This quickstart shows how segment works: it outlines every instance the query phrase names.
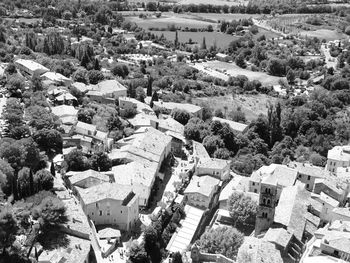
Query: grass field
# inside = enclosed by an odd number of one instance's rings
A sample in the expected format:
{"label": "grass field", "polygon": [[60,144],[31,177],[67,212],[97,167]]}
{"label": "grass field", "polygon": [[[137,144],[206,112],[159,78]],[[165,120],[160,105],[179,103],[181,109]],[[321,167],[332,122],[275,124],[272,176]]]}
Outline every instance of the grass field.
{"label": "grass field", "polygon": [[258,117],[260,114],[267,115],[267,108],[270,103],[274,104],[277,100],[277,98],[271,97],[264,94],[260,94],[256,95],[236,95],[233,99],[233,95],[217,96],[219,97],[193,98],[192,101],[194,103],[199,103],[204,102],[209,103],[210,106],[215,109],[220,109],[225,113],[224,107],[227,106],[227,113],[237,108],[237,107],[241,107],[242,110],[245,114],[247,121],[250,122]]}
{"label": "grass field", "polygon": [[[193,42],[201,44],[204,36],[206,39],[206,43],[208,47],[214,45],[214,42],[216,42],[216,46],[220,48],[225,48],[233,41],[240,38],[239,36],[235,36],[222,33],[218,32],[186,32],[178,31],[178,36],[179,42],[183,43],[187,43],[191,37]],[[280,35],[265,29],[259,28],[259,33],[253,36],[255,39],[264,34],[268,39],[280,37]],[[175,32],[169,31],[152,31],[153,34],[160,36],[163,34],[165,38],[171,41],[175,41]]]}
{"label": "grass field", "polygon": [[245,14],[235,13],[231,14],[213,13],[193,13],[192,16],[206,19],[210,19],[214,21],[224,21],[222,20],[229,21],[242,19],[246,19],[259,17],[262,15],[254,14]]}
{"label": "grass field", "polygon": [[324,29],[318,29],[320,30],[310,31],[301,31],[300,34],[301,35],[303,36],[314,37],[322,39],[326,39],[326,41],[333,41],[333,40],[349,38],[345,34],[338,32],[334,30]]}
{"label": "grass field", "polygon": [[[198,44],[202,43],[203,37],[205,37],[206,41],[207,47],[214,45],[215,40],[216,42],[217,47],[222,48],[226,48],[229,44],[231,42],[234,40],[239,38],[239,37],[221,33],[217,32],[184,32],[178,31],[178,36],[179,42],[184,43],[188,42],[190,38],[191,38],[193,42],[197,42]],[[151,32],[159,36],[163,34],[165,38],[166,38],[170,41],[174,41],[175,39],[175,32],[167,31],[153,31]]]}
{"label": "grass field", "polygon": [[209,62],[201,63],[201,67],[202,66],[209,68],[214,72],[217,70],[222,70],[220,71],[226,70],[227,74],[234,76],[243,75],[247,76],[249,80],[256,80],[260,81],[263,85],[277,85],[279,81],[279,77],[272,76],[267,74],[268,73],[260,72],[256,72],[238,67],[235,63],[229,63],[217,61],[207,61]]}
{"label": "grass field", "polygon": [[173,15],[169,16],[163,16],[159,18],[150,18],[144,19],[137,17],[139,16],[131,17],[127,17],[126,19],[132,22],[134,22],[139,26],[147,30],[150,28],[166,28],[172,25],[174,25],[177,27],[201,28],[205,28],[209,26],[207,25],[212,25],[215,29],[216,25],[217,24],[213,23],[207,22],[196,19],[192,19],[176,15]]}
{"label": "grass field", "polygon": [[234,1],[230,0],[181,0],[177,3],[180,4],[186,5],[191,4],[193,4],[197,5],[202,4],[221,5],[235,6],[236,5],[246,5],[248,2],[249,1],[239,0]]}

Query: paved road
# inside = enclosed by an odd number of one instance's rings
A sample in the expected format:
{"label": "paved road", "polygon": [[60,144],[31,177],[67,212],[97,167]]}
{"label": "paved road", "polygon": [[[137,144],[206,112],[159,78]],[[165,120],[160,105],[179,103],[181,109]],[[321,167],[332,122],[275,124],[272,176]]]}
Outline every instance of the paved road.
{"label": "paved road", "polygon": [[322,44],[321,47],[321,52],[324,54],[325,58],[325,62],[328,68],[329,68],[333,67],[332,68],[336,69],[337,63],[337,58],[332,57],[330,54],[329,48],[325,45],[327,44]]}

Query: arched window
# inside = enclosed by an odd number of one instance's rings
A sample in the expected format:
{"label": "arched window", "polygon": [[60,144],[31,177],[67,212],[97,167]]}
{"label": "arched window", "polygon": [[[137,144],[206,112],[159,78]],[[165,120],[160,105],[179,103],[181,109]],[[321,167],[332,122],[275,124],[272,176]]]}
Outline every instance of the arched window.
{"label": "arched window", "polygon": [[267,199],[267,205],[270,205],[270,199]]}

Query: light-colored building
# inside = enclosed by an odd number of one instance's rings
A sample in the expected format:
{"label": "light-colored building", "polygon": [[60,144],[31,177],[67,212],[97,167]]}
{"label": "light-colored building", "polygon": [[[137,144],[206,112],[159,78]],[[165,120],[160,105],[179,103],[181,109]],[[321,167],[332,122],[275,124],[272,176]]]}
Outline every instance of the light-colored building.
{"label": "light-colored building", "polygon": [[311,240],[307,242],[305,251],[303,255],[300,260],[300,263],[339,263],[344,263],[350,261],[349,252],[350,243],[349,245],[350,237],[349,233],[350,229],[350,222],[341,220],[335,220],[324,227],[317,230]]}
{"label": "light-colored building", "polygon": [[220,180],[215,178],[211,176],[206,175],[201,177],[193,176],[192,179],[187,187],[184,192],[184,195],[187,200],[187,204],[200,208],[205,210],[210,207],[213,201],[214,194],[217,192],[220,182]]}
{"label": "light-colored building", "polygon": [[224,123],[228,124],[231,129],[236,133],[243,133],[248,129],[248,125],[241,123],[225,119],[217,117],[213,117],[212,120],[213,121],[219,121],[220,123]]}
{"label": "light-colored building", "polygon": [[322,192],[333,198],[338,201],[341,205],[343,205],[347,199],[350,189],[349,179],[345,178],[339,178],[335,176],[324,178],[319,178],[315,180],[315,183],[313,191],[314,193],[319,194]]}
{"label": "light-colored building", "polygon": [[305,184],[307,190],[312,191],[313,191],[315,180],[319,178],[326,178],[332,176],[330,172],[326,170],[322,167],[314,166],[312,164],[296,162],[292,162],[288,164],[288,167],[294,169],[298,172],[298,180]]}
{"label": "light-colored building", "polygon": [[196,164],[201,160],[208,159],[210,159],[210,156],[203,145],[203,144],[200,143],[195,141],[192,141],[193,155],[193,156],[195,160]]}
{"label": "light-colored building", "polygon": [[139,196],[139,206],[147,206],[151,193],[157,174],[157,163],[144,160],[144,162],[132,162],[124,165],[120,165],[112,167],[112,173],[113,171],[115,181],[119,184],[129,186],[132,188],[133,192]]}
{"label": "light-colored building", "polygon": [[158,101],[154,101],[154,106],[158,107],[159,108],[164,108],[170,111],[170,112],[175,109],[179,109],[184,110],[196,117],[201,118],[202,118],[202,111],[203,111],[201,107],[193,104],[183,103],[168,102]]}
{"label": "light-colored building", "polygon": [[[91,91],[95,91],[99,92],[100,96],[104,97],[118,99],[116,98],[122,97],[126,97],[127,95],[127,88],[122,85],[121,83],[116,80],[105,80],[91,87]],[[89,91],[87,95],[88,95],[90,91]]]}
{"label": "light-colored building", "polygon": [[41,76],[42,80],[47,80],[51,81],[57,85],[70,86],[73,82],[72,80],[59,73],[53,72],[47,72],[42,75]]}
{"label": "light-colored building", "polygon": [[134,228],[138,219],[139,209],[138,197],[132,190],[131,186],[120,185],[116,183],[104,183],[85,189],[76,187],[84,212],[93,221],[95,225],[109,225],[107,224],[115,225],[119,230],[129,231]]}
{"label": "light-colored building", "polygon": [[[73,263],[89,263],[91,255],[91,244],[90,239],[91,229],[88,220],[81,207],[74,197],[66,190],[55,191],[58,198],[64,203],[66,210],[67,222],[57,229],[57,235],[64,235],[65,241],[65,245],[63,246],[56,244],[55,248],[44,250],[39,254],[37,262],[42,263],[54,263],[58,262]],[[41,247],[39,247],[32,250],[32,256],[35,257],[34,251],[39,251]],[[65,189],[63,185],[60,185],[59,189]]]}
{"label": "light-colored building", "polygon": [[227,160],[213,158],[209,158],[207,159],[201,159],[198,163],[196,167],[195,173],[197,176],[206,175],[210,175],[216,178],[221,180],[225,180],[229,179],[230,175],[230,167],[231,161]]}
{"label": "light-colored building", "polygon": [[16,68],[17,67],[20,71],[24,72],[29,75],[33,75],[36,71],[38,74],[42,74],[49,71],[49,69],[40,64],[36,62],[31,60],[19,59],[15,61]]}
{"label": "light-colored building", "polygon": [[97,185],[100,184],[108,182],[111,183],[115,181],[113,177],[111,171],[110,174],[106,173],[102,173],[91,169],[85,171],[79,172],[70,171],[65,174],[68,178],[69,183],[70,187],[78,187],[84,189],[92,187]]}
{"label": "light-colored building", "polygon": [[158,130],[159,130],[165,133],[165,132],[170,131],[176,133],[180,134],[178,135],[183,135],[184,133],[184,125],[183,125],[171,117],[169,117],[165,119],[160,119],[158,122]]}
{"label": "light-colored building", "polygon": [[340,167],[349,167],[350,165],[350,147],[349,145],[347,146],[336,146],[329,150],[327,156],[327,162],[326,169],[331,172],[336,172],[337,168]]}
{"label": "light-colored building", "polygon": [[260,193],[261,183],[265,182],[267,184],[274,184],[277,188],[277,200],[278,200],[283,188],[285,187],[294,185],[298,175],[297,171],[286,166],[286,165],[272,164],[271,165],[262,167],[256,171],[253,172],[250,178],[249,187],[249,192]]}
{"label": "light-colored building", "polygon": [[145,128],[143,133],[133,135],[118,142],[124,146],[120,147],[119,152],[127,153],[125,158],[129,160],[142,163],[146,160],[157,164],[156,175],[163,181],[164,175],[160,172],[161,164],[168,156],[171,151],[171,142],[172,138],[161,132],[153,128],[149,127],[150,128]]}
{"label": "light-colored building", "polygon": [[314,200],[318,201],[322,206],[322,208],[321,212],[319,216],[322,222],[327,223],[325,222],[329,222],[333,220],[333,209],[339,206],[339,202],[326,194],[322,192],[320,194],[316,194],[312,193],[311,196]]}
{"label": "light-colored building", "polygon": [[62,124],[69,125],[74,125],[77,121],[77,116],[78,110],[76,109],[72,106],[66,105],[61,105],[59,106],[51,107],[51,110],[54,115],[58,116],[62,123]]}
{"label": "light-colored building", "polygon": [[170,252],[179,252],[181,253],[186,251],[188,247],[196,237],[196,233],[202,219],[204,212],[203,210],[189,205],[185,205],[184,209],[186,217],[180,221],[180,225],[175,232],[167,245],[166,250]]}
{"label": "light-colored building", "polygon": [[230,197],[234,192],[242,193],[258,203],[259,199],[259,194],[251,192],[248,192],[249,186],[249,178],[235,174],[234,173],[233,177],[227,185],[221,190],[219,198],[219,205],[221,209],[227,209],[229,196]]}
{"label": "light-colored building", "polygon": [[135,111],[138,113],[143,113],[147,115],[154,115],[155,117],[155,114],[153,110],[150,106],[145,103],[143,103],[133,98],[125,97],[120,97],[118,98],[119,104],[119,109],[121,116],[126,116],[128,112]]}
{"label": "light-colored building", "polygon": [[224,62],[228,62],[233,59],[232,58],[232,57],[226,54],[221,53],[217,53],[215,57],[216,57],[217,60]]}

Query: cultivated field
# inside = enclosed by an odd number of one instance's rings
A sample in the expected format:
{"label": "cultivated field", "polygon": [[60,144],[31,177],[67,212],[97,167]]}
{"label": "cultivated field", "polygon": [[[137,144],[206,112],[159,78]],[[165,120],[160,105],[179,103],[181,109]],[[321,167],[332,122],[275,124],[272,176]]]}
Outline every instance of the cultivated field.
{"label": "cultivated field", "polygon": [[267,74],[268,73],[260,72],[254,72],[250,70],[240,68],[234,63],[229,63],[217,61],[209,61],[204,63],[200,63],[200,66],[209,69],[214,73],[218,72],[218,77],[221,77],[223,74],[217,71],[222,71],[226,70],[227,75],[232,76],[244,75],[248,77],[249,80],[256,80],[260,81],[263,85],[277,85],[279,81],[279,77],[272,76]]}
{"label": "cultivated field", "polygon": [[[238,39],[239,37],[226,34],[217,32],[186,32],[178,31],[178,36],[179,42],[183,43],[187,43],[191,37],[193,42],[200,44],[202,43],[203,37],[205,37],[206,41],[207,47],[214,45],[215,40],[216,42],[217,47],[222,48],[226,48],[229,44],[231,42],[234,40]],[[151,31],[152,33],[157,35],[160,36],[163,34],[165,38],[169,40],[170,41],[174,41],[175,39],[175,32],[167,31]]]}
{"label": "cultivated field", "polygon": [[194,98],[192,100],[193,103],[199,103],[204,102],[208,103],[214,109],[220,109],[225,113],[225,105],[227,108],[227,113],[235,109],[240,106],[242,110],[245,114],[247,121],[249,122],[257,118],[260,114],[267,115],[267,108],[270,103],[275,104],[278,98],[271,97],[264,94],[259,94],[257,95],[235,95],[235,98],[231,95],[219,96],[218,97]]}

